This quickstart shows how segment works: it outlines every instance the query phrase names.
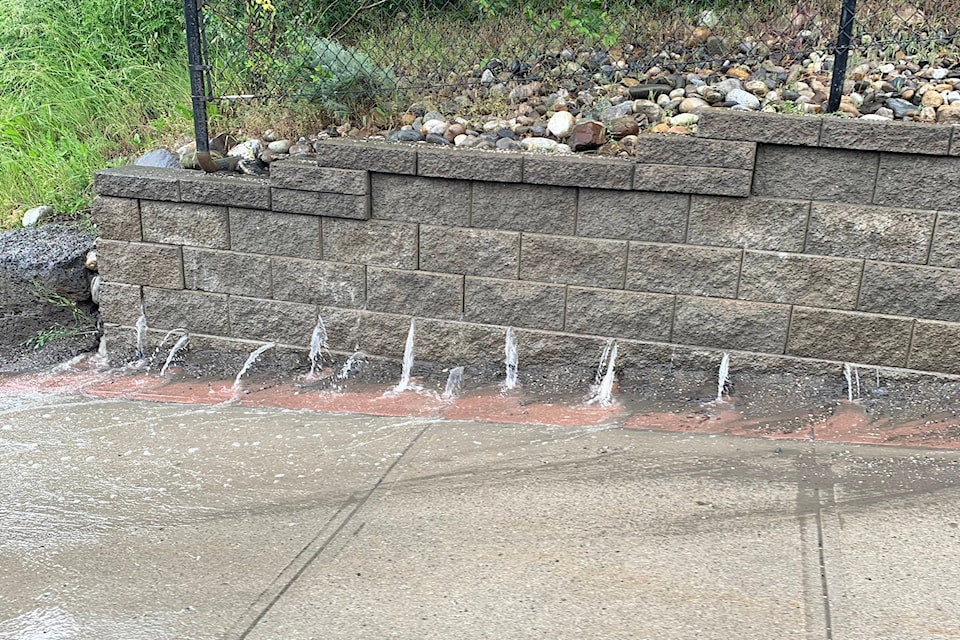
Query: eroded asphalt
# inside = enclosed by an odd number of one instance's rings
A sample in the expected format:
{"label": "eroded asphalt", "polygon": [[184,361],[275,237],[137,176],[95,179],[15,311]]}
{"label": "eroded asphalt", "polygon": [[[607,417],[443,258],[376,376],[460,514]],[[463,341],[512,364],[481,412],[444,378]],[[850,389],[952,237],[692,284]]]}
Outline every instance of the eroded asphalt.
{"label": "eroded asphalt", "polygon": [[641,422],[559,426],[500,424],[421,417],[378,417],[223,404],[196,406],[8,390],[0,395],[0,639],[179,640],[425,638],[764,638],[951,638],[960,636],[960,458],[957,451],[648,431]]}

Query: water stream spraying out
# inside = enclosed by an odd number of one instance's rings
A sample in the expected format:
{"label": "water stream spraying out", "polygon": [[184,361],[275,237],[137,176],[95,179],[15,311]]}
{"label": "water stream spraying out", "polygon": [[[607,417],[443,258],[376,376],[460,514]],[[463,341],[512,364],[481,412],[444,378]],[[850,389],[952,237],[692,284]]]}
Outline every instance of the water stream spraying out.
{"label": "water stream spraying out", "polygon": [[518,359],[517,346],[512,327],[507,329],[505,340],[505,360],[506,372],[504,388],[508,390],[514,389],[517,385],[518,373]]}
{"label": "water stream spraying out", "polygon": [[596,403],[603,407],[609,406],[613,401],[612,397],[613,385],[615,378],[615,363],[617,355],[618,347],[615,342],[609,341],[605,347],[601,356],[596,378],[597,382],[597,391],[595,396],[589,400],[589,404]]}
{"label": "water stream spraying out", "polygon": [[271,342],[263,345],[258,348],[251,353],[238,373],[235,379],[232,389],[234,393],[238,392],[241,387],[241,378],[247,371],[265,351],[276,346],[276,343]]}
{"label": "water stream spraying out", "polygon": [[167,357],[165,362],[160,371],[160,375],[163,376],[170,365],[173,361],[175,356],[184,348],[185,348],[189,340],[189,334],[184,333],[172,347]]}
{"label": "water stream spraying out", "polygon": [[410,381],[411,372],[414,362],[415,319],[411,319],[410,327],[407,336],[404,353],[402,366],[401,379],[393,391],[400,392],[405,391],[411,388]]}
{"label": "water stream spraying out", "polygon": [[140,311],[140,315],[137,320],[135,325],[136,331],[136,347],[138,359],[143,359],[145,356],[144,346],[146,333],[148,329],[144,306],[141,302]]}
{"label": "water stream spraying out", "polygon": [[[854,398],[860,399],[862,397],[861,392],[861,382],[858,367],[849,363],[845,363],[843,369],[844,376],[846,381],[848,401],[853,402]],[[879,369],[877,369],[877,384],[879,387]]]}
{"label": "water stream spraying out", "polygon": [[444,391],[442,395],[442,399],[452,399],[457,397],[461,390],[464,371],[464,366],[458,366],[450,370]]}
{"label": "water stream spraying out", "polygon": [[323,365],[323,353],[327,352],[329,356],[328,345],[328,336],[321,316],[318,315],[316,325],[312,333],[309,357],[311,363],[310,376],[315,375],[319,365]]}
{"label": "water stream spraying out", "polygon": [[719,403],[723,401],[723,397],[729,383],[729,353],[723,353],[718,373],[718,388],[716,401]]}
{"label": "water stream spraying out", "polygon": [[354,353],[350,355],[343,365],[336,377],[339,380],[346,380],[355,365],[359,364],[362,365],[366,356],[364,352],[359,349],[359,344],[357,344]]}
{"label": "water stream spraying out", "polygon": [[848,401],[851,402],[853,401],[853,390],[852,369],[850,363],[845,363],[843,367],[843,372],[846,382],[848,397]]}

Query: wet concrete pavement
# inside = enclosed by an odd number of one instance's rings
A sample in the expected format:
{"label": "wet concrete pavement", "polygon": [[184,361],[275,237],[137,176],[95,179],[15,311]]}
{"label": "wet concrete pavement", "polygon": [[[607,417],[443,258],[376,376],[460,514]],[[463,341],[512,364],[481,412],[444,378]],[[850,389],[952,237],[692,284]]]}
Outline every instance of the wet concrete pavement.
{"label": "wet concrete pavement", "polygon": [[374,417],[223,405],[200,407],[19,392],[0,396],[0,639],[193,640],[383,638],[947,638],[960,636],[960,456],[957,452],[645,431],[641,425],[550,426],[484,423],[417,417]]}

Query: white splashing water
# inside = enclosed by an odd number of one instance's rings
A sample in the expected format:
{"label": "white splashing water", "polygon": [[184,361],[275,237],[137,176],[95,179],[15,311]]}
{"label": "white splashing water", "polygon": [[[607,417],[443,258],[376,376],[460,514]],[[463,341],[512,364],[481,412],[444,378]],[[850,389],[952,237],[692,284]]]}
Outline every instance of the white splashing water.
{"label": "white splashing water", "polygon": [[232,389],[235,392],[239,391],[241,387],[241,378],[247,371],[265,351],[276,346],[276,343],[271,342],[263,345],[258,348],[251,353],[238,373],[235,379]]}
{"label": "white splashing water", "polygon": [[848,401],[853,402],[853,381],[852,368],[850,363],[845,363],[843,367],[843,373],[846,380],[847,391],[848,395]]}
{"label": "white splashing water", "polygon": [[144,306],[141,302],[141,312],[135,324],[136,332],[136,347],[138,360],[145,357],[145,338],[148,328]]}
{"label": "white splashing water", "polygon": [[414,363],[415,320],[411,319],[410,327],[408,333],[405,346],[402,367],[401,377],[399,383],[394,387],[394,391],[399,392],[405,391],[411,388],[410,381],[411,373]]}
{"label": "white splashing water", "polygon": [[328,336],[321,316],[318,315],[316,325],[311,336],[311,340],[309,357],[311,362],[310,375],[315,375],[317,370],[323,363],[323,353],[326,352],[329,356],[328,345]]}
{"label": "white splashing water", "polygon": [[601,356],[596,378],[597,382],[597,391],[594,397],[587,402],[590,404],[596,403],[603,407],[607,407],[613,403],[612,392],[615,379],[615,363],[619,346],[613,341],[609,341],[605,347]]}
{"label": "white splashing water", "polygon": [[464,369],[463,365],[450,369],[447,380],[444,392],[442,394],[442,399],[452,399],[457,397],[461,392]]}
{"label": "white splashing water", "polygon": [[185,348],[189,340],[189,334],[184,333],[172,347],[160,372],[160,375],[163,376],[174,359],[177,354],[184,348]]}
{"label": "white splashing water", "polygon": [[364,352],[359,350],[359,345],[356,345],[354,353],[350,356],[348,358],[337,375],[337,380],[346,380],[356,364],[362,365],[366,356]]}
{"label": "white splashing water", "polygon": [[518,381],[518,355],[516,342],[512,327],[506,330],[505,345],[505,361],[506,373],[505,377],[504,388],[508,390],[514,389],[517,385]]}
{"label": "white splashing water", "polygon": [[729,383],[729,353],[723,353],[718,373],[718,387],[716,400],[718,403],[723,401],[723,397]]}

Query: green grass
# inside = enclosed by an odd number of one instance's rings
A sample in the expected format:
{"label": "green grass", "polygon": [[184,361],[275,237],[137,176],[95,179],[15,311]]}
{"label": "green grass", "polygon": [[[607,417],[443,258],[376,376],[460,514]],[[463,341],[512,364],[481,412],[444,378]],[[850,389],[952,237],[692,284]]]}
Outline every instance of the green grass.
{"label": "green grass", "polygon": [[189,95],[179,2],[145,0],[0,0],[0,229],[16,226],[22,210],[41,204],[52,204],[60,213],[82,210],[92,197],[92,173],[166,139],[176,138],[190,131]]}

